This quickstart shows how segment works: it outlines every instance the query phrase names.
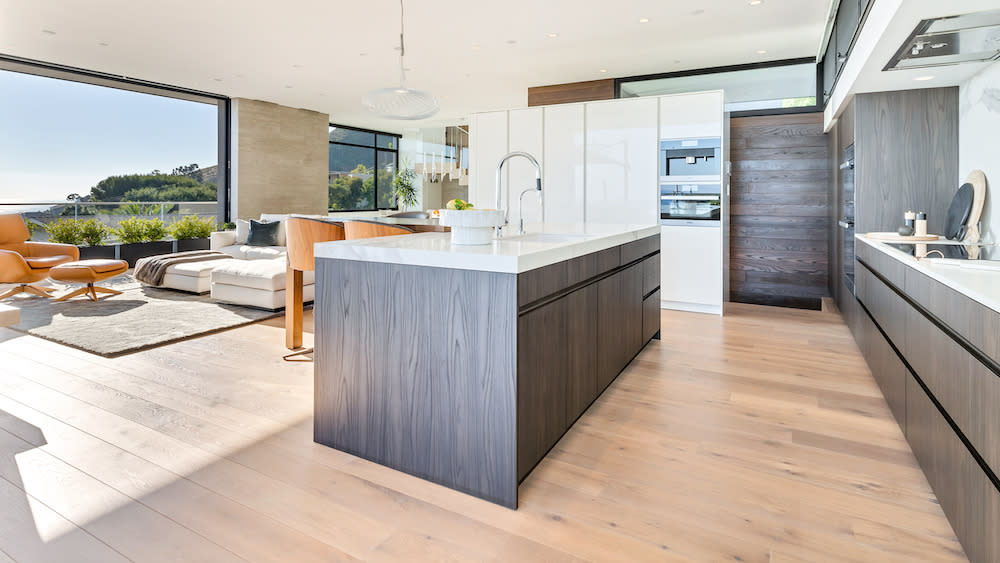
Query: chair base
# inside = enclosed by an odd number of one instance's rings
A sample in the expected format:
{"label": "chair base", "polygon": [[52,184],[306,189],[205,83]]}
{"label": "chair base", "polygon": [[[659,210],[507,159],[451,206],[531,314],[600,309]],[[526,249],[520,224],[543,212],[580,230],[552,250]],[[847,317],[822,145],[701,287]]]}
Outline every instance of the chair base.
{"label": "chair base", "polygon": [[85,295],[93,301],[98,301],[97,293],[104,293],[113,295],[117,295],[123,293],[120,291],[103,287],[97,286],[92,283],[88,283],[86,286],[79,288],[56,299],[57,302],[65,301],[74,297],[81,295]]}
{"label": "chair base", "polygon": [[[294,361],[290,359],[297,356],[309,355],[314,353],[314,348],[304,348],[306,349],[297,350],[283,356],[282,359],[286,361]],[[312,361],[311,359],[309,360],[293,360],[296,361]]]}
{"label": "chair base", "polygon": [[20,284],[19,286],[12,289],[1,295],[0,296],[0,300],[22,293],[29,293],[38,296],[48,298],[52,298],[51,292],[55,289],[26,284]]}

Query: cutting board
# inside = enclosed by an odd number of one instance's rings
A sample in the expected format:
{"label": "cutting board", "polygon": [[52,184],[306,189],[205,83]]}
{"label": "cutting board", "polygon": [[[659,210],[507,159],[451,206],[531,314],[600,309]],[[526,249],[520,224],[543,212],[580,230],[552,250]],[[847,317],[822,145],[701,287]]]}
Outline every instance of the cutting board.
{"label": "cutting board", "polygon": [[889,232],[871,232],[864,235],[868,238],[875,240],[879,240],[897,242],[927,242],[936,241],[942,238],[938,235],[920,235],[902,236],[897,233]]}

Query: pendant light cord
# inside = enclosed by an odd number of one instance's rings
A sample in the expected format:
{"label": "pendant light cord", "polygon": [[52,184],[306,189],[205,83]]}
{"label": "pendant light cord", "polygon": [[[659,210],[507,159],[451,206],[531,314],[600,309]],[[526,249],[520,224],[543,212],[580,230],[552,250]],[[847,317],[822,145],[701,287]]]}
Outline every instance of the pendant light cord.
{"label": "pendant light cord", "polygon": [[405,70],[404,59],[405,55],[404,32],[404,11],[403,0],[400,0],[400,74],[401,78],[400,87],[405,89]]}

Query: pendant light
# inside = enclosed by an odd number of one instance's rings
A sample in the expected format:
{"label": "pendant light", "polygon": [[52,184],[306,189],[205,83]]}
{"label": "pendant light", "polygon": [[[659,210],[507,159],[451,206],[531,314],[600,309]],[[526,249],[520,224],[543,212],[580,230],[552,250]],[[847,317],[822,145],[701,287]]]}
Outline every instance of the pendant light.
{"label": "pendant light", "polygon": [[439,105],[437,99],[428,92],[405,87],[405,70],[404,61],[405,53],[403,15],[403,0],[400,0],[400,86],[378,89],[370,92],[362,99],[362,103],[372,112],[384,118],[406,120],[416,120],[431,117],[439,111]]}

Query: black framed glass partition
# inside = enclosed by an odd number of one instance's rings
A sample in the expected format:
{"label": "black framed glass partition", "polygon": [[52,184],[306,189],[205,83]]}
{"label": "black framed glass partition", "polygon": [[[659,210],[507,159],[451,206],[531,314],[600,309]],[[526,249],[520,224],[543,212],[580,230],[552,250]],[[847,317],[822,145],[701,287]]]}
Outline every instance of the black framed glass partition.
{"label": "black framed glass partition", "polygon": [[822,99],[817,96],[822,78],[814,58],[805,58],[747,65],[714,68],[617,79],[617,94],[619,98],[646,96],[655,96],[712,90],[723,90],[725,94],[725,108],[735,116],[818,111],[822,106]]}
{"label": "black framed glass partition", "polygon": [[329,211],[373,211],[399,208],[392,193],[392,179],[398,167],[399,135],[330,124],[329,131]]}

